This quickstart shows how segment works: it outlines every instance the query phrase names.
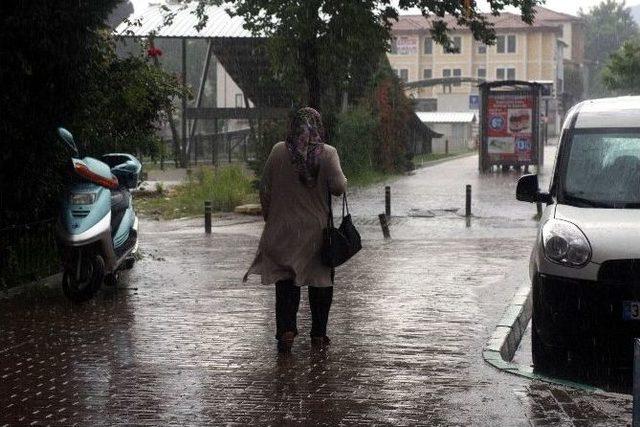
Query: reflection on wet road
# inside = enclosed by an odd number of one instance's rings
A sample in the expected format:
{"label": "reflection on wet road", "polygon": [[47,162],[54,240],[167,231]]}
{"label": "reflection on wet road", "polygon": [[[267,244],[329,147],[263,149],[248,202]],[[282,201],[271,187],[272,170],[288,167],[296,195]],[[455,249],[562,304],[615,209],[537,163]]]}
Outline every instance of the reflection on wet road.
{"label": "reflection on wet road", "polygon": [[[211,236],[204,236],[200,220],[142,223],[141,241],[144,257],[127,278],[124,290],[106,290],[90,303],[76,308],[57,296],[45,301],[22,297],[0,303],[0,424],[196,424],[431,424],[522,425],[561,421],[578,424],[588,413],[594,423],[617,423],[628,420],[628,398],[594,396],[527,381],[498,371],[483,363],[480,351],[517,288],[527,279],[527,261],[536,224],[532,218],[536,207],[514,201],[516,172],[477,178],[477,157],[468,157],[417,171],[414,175],[391,181],[393,200],[392,241],[383,241],[376,216],[384,210],[383,187],[354,191],[349,203],[363,236],[365,249],[350,263],[339,270],[329,331],[333,344],[325,351],[312,350],[307,336],[310,323],[308,307],[303,297],[299,320],[300,335],[290,357],[279,357],[275,352],[274,291],[253,281],[243,285],[240,280],[254,253],[262,224],[234,218],[217,222]],[[464,184],[474,185],[474,218],[469,228],[455,210],[464,207]],[[434,217],[409,216],[412,209],[434,211]],[[553,412],[549,395],[564,409]],[[576,405],[561,401],[564,392]]]}

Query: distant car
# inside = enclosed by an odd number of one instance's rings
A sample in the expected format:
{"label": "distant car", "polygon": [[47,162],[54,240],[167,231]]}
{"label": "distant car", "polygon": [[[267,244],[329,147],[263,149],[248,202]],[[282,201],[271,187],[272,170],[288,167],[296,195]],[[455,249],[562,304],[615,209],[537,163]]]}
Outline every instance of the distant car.
{"label": "distant car", "polygon": [[535,370],[556,372],[575,363],[587,370],[606,366],[606,373],[629,376],[633,358],[633,338],[640,337],[640,97],[620,97],[585,101],[570,109],[564,123],[549,192],[539,191],[537,175],[523,175],[517,184],[517,200],[546,203],[530,262],[533,304],[532,323],[532,353]]}

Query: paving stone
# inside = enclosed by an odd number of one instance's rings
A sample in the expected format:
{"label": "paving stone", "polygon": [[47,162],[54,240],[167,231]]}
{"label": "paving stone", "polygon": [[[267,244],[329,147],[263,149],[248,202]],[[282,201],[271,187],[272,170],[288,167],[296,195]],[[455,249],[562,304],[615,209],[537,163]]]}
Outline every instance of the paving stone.
{"label": "paving stone", "polygon": [[[563,387],[540,384],[496,370],[481,359],[483,350],[510,301],[527,276],[527,260],[536,229],[531,206],[514,201],[516,175],[477,176],[477,158],[471,157],[417,171],[415,175],[392,182],[392,241],[382,239],[376,214],[384,210],[384,188],[352,191],[349,204],[363,237],[364,250],[338,272],[329,329],[332,343],[324,352],[311,349],[309,335],[310,318],[306,296],[301,299],[299,333],[290,356],[278,356],[275,350],[274,288],[259,285],[254,278],[246,285],[240,281],[255,252],[262,223],[220,220],[213,235],[204,236],[201,218],[190,221],[141,221],[141,259],[117,290],[107,289],[85,305],[72,305],[59,294],[43,301],[24,296],[0,302],[0,425],[290,425],[508,425],[569,423],[576,415],[589,414],[596,422],[623,424],[629,421],[629,399],[567,391]],[[474,219],[469,227],[456,215],[438,215],[434,218],[409,218],[410,208],[438,211],[464,203],[464,186],[466,182],[474,184]],[[569,397],[560,402],[551,391],[562,390]]]}

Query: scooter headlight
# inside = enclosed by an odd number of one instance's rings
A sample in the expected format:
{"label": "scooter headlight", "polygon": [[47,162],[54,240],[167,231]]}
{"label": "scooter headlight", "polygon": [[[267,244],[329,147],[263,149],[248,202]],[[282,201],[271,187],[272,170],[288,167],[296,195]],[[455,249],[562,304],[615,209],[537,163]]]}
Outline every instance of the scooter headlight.
{"label": "scooter headlight", "polygon": [[542,229],[542,235],[544,252],[547,258],[556,263],[570,267],[574,267],[578,268],[586,265],[591,257],[592,252],[590,244],[583,232],[574,224],[563,220],[551,219],[545,223]]}
{"label": "scooter headlight", "polygon": [[71,193],[69,200],[71,205],[90,205],[94,203],[96,198],[96,193],[86,192],[88,193]]}

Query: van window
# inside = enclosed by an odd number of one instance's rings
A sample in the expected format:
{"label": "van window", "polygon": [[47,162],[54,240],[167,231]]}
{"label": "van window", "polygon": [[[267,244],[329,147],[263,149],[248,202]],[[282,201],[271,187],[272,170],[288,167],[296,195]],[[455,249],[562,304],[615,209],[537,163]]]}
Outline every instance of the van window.
{"label": "van window", "polygon": [[610,208],[640,207],[640,129],[635,133],[576,133],[571,140],[569,154],[564,175],[564,193],[562,198],[566,203],[581,206],[612,207]]}

